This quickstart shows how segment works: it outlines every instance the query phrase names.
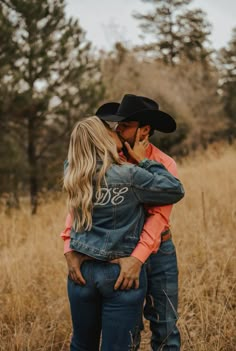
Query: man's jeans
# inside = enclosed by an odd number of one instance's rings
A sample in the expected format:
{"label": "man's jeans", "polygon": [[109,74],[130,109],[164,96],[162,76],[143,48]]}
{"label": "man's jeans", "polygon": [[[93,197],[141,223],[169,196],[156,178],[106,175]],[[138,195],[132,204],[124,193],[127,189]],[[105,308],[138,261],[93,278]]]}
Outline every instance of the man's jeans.
{"label": "man's jeans", "polygon": [[119,265],[96,261],[86,261],[82,266],[82,273],[86,281],[86,285],[81,286],[68,279],[68,294],[70,303],[73,327],[73,334],[71,342],[70,351],[99,351],[100,336],[102,333],[101,351],[129,351],[134,350],[137,345],[137,337],[147,285],[145,268],[142,269],[140,276],[140,285],[139,289],[122,290],[114,291],[114,285],[120,270]]}
{"label": "man's jeans", "polygon": [[147,266],[148,288],[144,313],[145,318],[150,321],[150,328],[152,332],[151,342],[152,350],[155,351],[180,351],[180,335],[176,324],[178,317],[177,311],[178,303],[178,274],[177,261],[175,247],[171,239],[162,243],[157,253],[150,256]]}

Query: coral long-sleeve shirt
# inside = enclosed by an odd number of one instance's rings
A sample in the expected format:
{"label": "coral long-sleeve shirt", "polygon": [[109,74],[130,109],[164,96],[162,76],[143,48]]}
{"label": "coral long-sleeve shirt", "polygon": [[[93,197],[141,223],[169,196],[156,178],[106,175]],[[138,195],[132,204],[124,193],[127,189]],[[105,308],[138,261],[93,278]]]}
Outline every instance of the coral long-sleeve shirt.
{"label": "coral long-sleeve shirt", "polygon": [[[169,220],[172,208],[173,205],[166,205],[168,206],[155,207],[150,207],[146,206],[147,215],[143,229],[141,234],[140,239],[136,247],[133,251],[131,255],[135,257],[144,263],[151,254],[157,252],[159,248],[161,241],[161,233],[167,230],[170,226]],[[146,158],[157,161],[163,164],[170,173],[177,177],[177,169],[175,161],[152,144],[149,144],[146,153]],[[71,215],[68,213],[65,224],[65,228],[61,234],[62,239],[64,240],[64,253],[71,251],[70,246],[70,233],[73,221]]]}

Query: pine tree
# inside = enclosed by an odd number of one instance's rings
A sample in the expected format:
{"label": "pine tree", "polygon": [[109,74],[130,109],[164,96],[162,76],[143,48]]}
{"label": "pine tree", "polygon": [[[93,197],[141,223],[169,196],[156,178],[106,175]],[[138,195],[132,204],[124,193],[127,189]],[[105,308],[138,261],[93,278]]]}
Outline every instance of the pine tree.
{"label": "pine tree", "polygon": [[91,113],[97,105],[103,94],[103,89],[100,83],[100,76],[98,64],[93,59],[91,53],[91,44],[86,40],[84,32],[79,24],[78,20],[69,19],[65,18],[65,0],[0,0],[0,7],[0,90],[6,89],[7,100],[1,110],[1,123],[10,134],[20,149],[27,155],[28,165],[28,176],[31,199],[32,213],[36,213],[40,183],[44,171],[42,167],[50,169],[51,161],[55,161],[57,157],[62,157],[62,154],[52,155],[52,150],[62,151],[68,141],[68,132],[79,117]]}
{"label": "pine tree", "polygon": [[210,48],[210,42],[208,38],[211,33],[211,26],[206,18],[206,14],[200,9],[195,9],[193,10],[188,10],[178,16],[176,20],[177,21],[178,29],[179,36],[181,41],[180,48],[181,55],[182,55],[191,61],[197,61],[206,62],[212,52]]}
{"label": "pine tree", "polygon": [[210,26],[205,17],[204,12],[198,9],[196,10],[188,10],[187,5],[189,5],[192,0],[142,0],[142,1],[153,5],[153,9],[146,14],[135,13],[134,17],[140,21],[140,27],[143,32],[142,36],[151,40],[140,47],[140,49],[146,51],[152,56],[165,62],[165,63],[173,65],[178,62],[184,56],[193,61],[197,61],[200,57],[202,59],[207,57],[210,53],[206,46],[210,32]]}
{"label": "pine tree", "polygon": [[219,52],[220,66],[222,73],[220,88],[221,88],[225,110],[231,121],[231,127],[236,128],[236,97],[235,99],[236,93],[236,28],[234,28],[232,33],[232,37],[228,44],[226,48],[224,48]]}

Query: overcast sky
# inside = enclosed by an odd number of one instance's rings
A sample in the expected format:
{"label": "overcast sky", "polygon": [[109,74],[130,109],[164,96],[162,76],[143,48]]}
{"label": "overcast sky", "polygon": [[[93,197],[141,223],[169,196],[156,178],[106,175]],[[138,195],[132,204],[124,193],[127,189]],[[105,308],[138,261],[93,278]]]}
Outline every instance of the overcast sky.
{"label": "overcast sky", "polygon": [[[136,11],[144,13],[150,8],[149,4],[144,3],[140,0],[66,0],[67,4],[66,11],[69,16],[78,17],[81,25],[87,34],[86,37],[99,49],[110,49],[113,43],[120,40],[132,44],[140,43],[139,38],[140,30],[138,27],[138,21],[132,17],[132,13]],[[200,8],[206,12],[208,19],[213,26],[211,40],[214,48],[218,49],[226,45],[230,39],[233,27],[236,27],[236,0],[193,0],[191,7]]]}

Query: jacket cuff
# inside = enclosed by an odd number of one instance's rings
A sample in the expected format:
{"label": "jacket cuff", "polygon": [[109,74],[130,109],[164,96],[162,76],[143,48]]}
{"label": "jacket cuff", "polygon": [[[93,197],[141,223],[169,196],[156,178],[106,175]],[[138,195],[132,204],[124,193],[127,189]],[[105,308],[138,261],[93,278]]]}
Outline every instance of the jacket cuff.
{"label": "jacket cuff", "polygon": [[142,168],[148,168],[150,165],[151,161],[149,159],[145,158],[143,160],[138,163],[138,166]]}

